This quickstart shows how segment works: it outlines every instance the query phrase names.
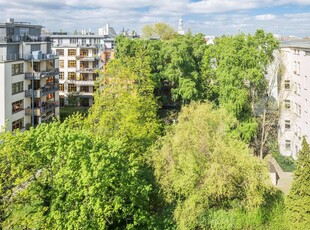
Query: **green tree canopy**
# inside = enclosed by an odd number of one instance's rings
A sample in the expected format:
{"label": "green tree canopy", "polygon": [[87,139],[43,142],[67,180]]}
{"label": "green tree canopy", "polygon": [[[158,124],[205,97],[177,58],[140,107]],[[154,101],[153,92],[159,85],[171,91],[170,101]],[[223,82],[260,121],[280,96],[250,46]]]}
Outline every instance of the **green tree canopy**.
{"label": "green tree canopy", "polygon": [[[262,221],[249,226],[244,223],[238,223],[236,213],[243,212],[242,216],[247,216],[247,213],[255,212],[254,216],[260,214],[256,211],[265,206],[267,197],[273,197],[276,193],[271,184],[266,165],[250,154],[249,150],[244,143],[232,137],[229,131],[236,120],[223,109],[214,109],[210,103],[194,104],[184,108],[179,116],[178,123],[166,136],[162,138],[152,152],[152,163],[154,167],[156,176],[165,194],[168,201],[177,204],[174,213],[174,218],[179,229],[226,229],[249,228],[261,225]],[[224,220],[227,220],[231,218],[229,222],[221,226]]]}
{"label": "green tree canopy", "polygon": [[64,123],[56,122],[49,124],[43,124],[29,131],[1,134],[0,157],[1,186],[0,191],[1,218],[0,227],[6,229],[24,228],[37,229],[126,229],[155,227],[156,219],[156,209],[160,207],[160,202],[157,198],[158,191],[152,182],[150,172],[134,154],[128,151],[126,144],[116,138],[107,139],[93,134],[85,129],[80,121],[81,117],[67,119]]}
{"label": "green tree canopy", "polygon": [[142,29],[143,37],[148,38],[158,38],[162,40],[167,40],[175,38],[178,35],[176,31],[168,24],[164,23],[156,23],[153,25],[145,25]]}

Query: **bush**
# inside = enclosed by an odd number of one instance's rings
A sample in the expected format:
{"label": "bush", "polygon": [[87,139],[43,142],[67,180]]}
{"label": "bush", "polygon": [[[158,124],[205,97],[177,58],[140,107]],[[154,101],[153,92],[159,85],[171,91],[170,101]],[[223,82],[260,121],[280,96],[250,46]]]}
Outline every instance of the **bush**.
{"label": "bush", "polygon": [[273,155],[273,156],[276,160],[284,172],[292,172],[296,169],[295,160],[290,156],[291,157],[284,156],[282,155],[277,152],[276,151]]}
{"label": "bush", "polygon": [[81,107],[67,106],[63,106],[65,107],[60,107],[60,120],[63,121],[69,116],[74,114],[75,113],[81,113],[83,115],[87,115],[88,111],[88,108],[86,107]]}

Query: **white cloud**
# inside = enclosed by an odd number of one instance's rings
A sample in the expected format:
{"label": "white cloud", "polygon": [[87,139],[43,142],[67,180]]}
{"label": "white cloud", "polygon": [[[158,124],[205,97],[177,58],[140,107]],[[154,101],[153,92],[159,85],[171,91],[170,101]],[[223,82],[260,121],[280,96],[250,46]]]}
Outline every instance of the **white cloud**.
{"label": "white cloud", "polygon": [[255,19],[259,21],[270,21],[275,19],[276,17],[275,15],[271,14],[262,14],[264,15],[259,15],[255,16]]}
{"label": "white cloud", "polygon": [[[0,22],[6,21],[6,18],[15,18],[16,21],[27,21],[33,24],[41,24],[54,31],[61,29],[72,33],[75,29],[80,30],[86,28],[90,28],[94,31],[108,23],[115,27],[116,31],[120,31],[123,27],[133,30],[140,31],[143,25],[163,21],[170,23],[175,28],[177,28],[178,19],[183,15],[185,30],[190,29],[194,33],[199,32],[217,35],[231,33],[236,33],[240,30],[246,32],[252,32],[257,28],[263,28],[269,31],[277,30],[274,33],[286,33],[304,36],[309,35],[308,26],[310,23],[310,17],[309,13],[304,13],[310,6],[310,0],[212,0],[204,0],[193,2],[190,0],[100,0],[56,0],[52,1],[32,0],[0,0]],[[304,6],[292,9],[295,12],[301,12],[297,14],[277,14],[271,11],[275,7],[279,7],[286,4],[293,4],[289,7],[300,6]],[[260,8],[260,14],[256,15],[250,14]],[[266,13],[262,10],[266,8]]]}

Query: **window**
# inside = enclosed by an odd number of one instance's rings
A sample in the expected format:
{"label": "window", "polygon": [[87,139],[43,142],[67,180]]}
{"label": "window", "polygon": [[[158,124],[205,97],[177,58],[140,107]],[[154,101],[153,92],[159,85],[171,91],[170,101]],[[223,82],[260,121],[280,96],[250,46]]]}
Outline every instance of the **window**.
{"label": "window", "polygon": [[76,66],[76,61],[74,60],[69,60],[68,63],[68,67],[71,68],[75,68]]}
{"label": "window", "polygon": [[305,76],[305,80],[304,89],[307,90],[308,84],[308,80],[307,76]]}
{"label": "window", "polygon": [[297,62],[297,74],[300,75],[300,62]]}
{"label": "window", "polygon": [[62,44],[63,43],[63,39],[61,38],[58,39],[58,44]]}
{"label": "window", "polygon": [[12,105],[12,113],[15,113],[23,110],[24,109],[23,106],[23,100],[18,100],[20,101],[13,102]]}
{"label": "window", "polygon": [[64,90],[64,84],[59,84],[59,90],[63,92]]}
{"label": "window", "polygon": [[68,49],[68,56],[75,56],[76,54],[76,50],[74,49]]}
{"label": "window", "polygon": [[58,54],[60,56],[64,56],[64,50],[62,49],[56,49],[56,54]]}
{"label": "window", "polygon": [[24,70],[23,72],[23,63],[19,63],[21,64],[12,64],[12,76],[16,75],[23,74]]}
{"label": "window", "polygon": [[305,99],[305,111],[307,114],[308,109],[307,111],[308,105],[308,101],[309,100]]}
{"label": "window", "polygon": [[47,61],[47,65],[46,69],[50,71],[54,69],[55,67],[54,68],[55,64],[54,66],[54,60],[49,60]]}
{"label": "window", "polygon": [[288,152],[289,151],[291,150],[291,141],[289,140],[285,140],[285,148]]}
{"label": "window", "polygon": [[291,101],[289,100],[285,100],[285,104],[284,102],[285,105],[284,106],[286,110],[290,110],[291,106]]}
{"label": "window", "polygon": [[48,94],[46,97],[47,100],[54,98],[54,93],[50,93],[52,94]]}
{"label": "window", "polygon": [[80,92],[89,92],[89,87],[87,86],[81,86],[80,88]]}
{"label": "window", "polygon": [[301,129],[296,123],[295,128],[295,134],[299,139],[301,136]]}
{"label": "window", "polygon": [[24,83],[22,80],[21,82],[13,83],[12,86],[12,95],[22,92],[23,92],[23,83]]}
{"label": "window", "polygon": [[285,90],[290,90],[290,80],[285,80],[284,86]]}
{"label": "window", "polygon": [[295,113],[300,116],[301,114],[301,106],[299,104],[295,103]]}
{"label": "window", "polygon": [[88,50],[81,50],[80,52],[80,56],[83,57],[87,57],[88,55]]}
{"label": "window", "polygon": [[64,72],[59,72],[59,79],[63,80],[64,78]]}
{"label": "window", "polygon": [[300,95],[301,87],[302,86],[298,83],[295,83],[295,94]]}
{"label": "window", "polygon": [[305,51],[305,56],[310,56],[310,51]]}
{"label": "window", "polygon": [[63,60],[59,60],[59,68],[64,68],[64,61]]}
{"label": "window", "polygon": [[68,79],[71,80],[76,80],[76,73],[74,72],[68,72]]}
{"label": "window", "polygon": [[70,44],[77,44],[78,40],[77,38],[70,38]]}
{"label": "window", "polygon": [[74,84],[68,84],[68,92],[76,92],[76,85]]}
{"label": "window", "polygon": [[12,131],[16,129],[22,129],[23,127],[24,119],[22,118],[19,119],[12,122]]}
{"label": "window", "polygon": [[290,130],[291,126],[291,124],[290,120],[285,120],[285,130]]}

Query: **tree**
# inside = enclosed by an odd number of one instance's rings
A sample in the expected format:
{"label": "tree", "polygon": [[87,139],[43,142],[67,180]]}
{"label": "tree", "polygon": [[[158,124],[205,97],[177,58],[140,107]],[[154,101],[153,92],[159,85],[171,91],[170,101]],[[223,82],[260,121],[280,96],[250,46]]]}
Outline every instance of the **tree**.
{"label": "tree", "polygon": [[154,185],[150,171],[137,156],[135,152],[130,152],[127,147],[128,143],[124,143],[116,138],[107,139],[93,134],[86,129],[81,119],[83,117],[77,115],[61,123],[57,121],[49,124],[42,124],[35,129],[31,129],[22,133],[17,131],[14,135],[9,133],[1,135],[0,156],[1,183],[0,192],[1,217],[0,227],[6,229],[20,228],[41,229],[114,229],[155,228],[160,221],[158,214],[162,204],[158,196],[159,192]]}
{"label": "tree", "polygon": [[177,205],[174,211],[174,218],[179,229],[215,229],[228,228],[224,223],[228,223],[231,229],[241,229],[258,227],[265,221],[263,216],[259,222],[246,223],[245,219],[252,215],[261,216],[260,212],[267,204],[267,197],[276,197],[276,191],[271,185],[266,166],[255,157],[251,155],[245,144],[231,135],[230,131],[236,120],[223,109],[214,109],[211,103],[195,104],[183,108],[178,120],[178,124],[158,142],[152,153],[152,164],[155,170],[155,175],[165,194],[167,200]]}
{"label": "tree", "polygon": [[310,224],[310,189],[309,191],[310,183],[310,149],[309,145],[306,140],[304,136],[302,143],[302,148],[298,154],[298,158],[296,163],[297,167],[296,171],[294,173],[294,178],[293,183],[291,189],[287,198],[287,217],[290,223],[292,229],[305,229],[309,228]]}
{"label": "tree", "polygon": [[148,58],[141,54],[140,57],[128,59],[123,62],[120,60],[113,60],[108,64],[106,72],[102,74],[101,83],[95,95],[95,102],[89,111],[89,116],[86,122],[90,130],[97,135],[103,136],[107,138],[117,138],[128,144],[128,148],[137,152],[143,152],[145,148],[155,141],[160,132],[160,124],[157,115],[157,104],[153,94],[154,86],[150,74],[150,68]]}
{"label": "tree", "polygon": [[147,25],[142,28],[143,37],[148,38],[154,38],[158,37],[161,40],[167,40],[175,38],[178,34],[177,33],[169,24],[163,23],[156,23],[153,25]]}
{"label": "tree", "polygon": [[[212,75],[210,77],[212,81],[214,93],[210,93],[213,97],[217,93],[216,101],[219,105],[223,106],[238,119],[240,123],[236,130],[244,141],[250,142],[255,135],[259,124],[255,118],[255,111],[256,105],[266,94],[268,90],[265,74],[268,66],[273,60],[273,51],[278,47],[278,43],[271,33],[265,34],[263,30],[257,30],[254,35],[239,34],[235,36],[225,36],[216,39],[211,58],[214,62]],[[205,67],[210,63],[210,57],[207,55]],[[206,73],[210,73],[208,67]]]}

